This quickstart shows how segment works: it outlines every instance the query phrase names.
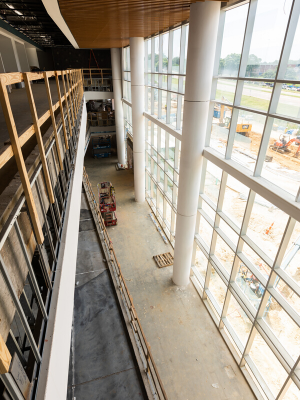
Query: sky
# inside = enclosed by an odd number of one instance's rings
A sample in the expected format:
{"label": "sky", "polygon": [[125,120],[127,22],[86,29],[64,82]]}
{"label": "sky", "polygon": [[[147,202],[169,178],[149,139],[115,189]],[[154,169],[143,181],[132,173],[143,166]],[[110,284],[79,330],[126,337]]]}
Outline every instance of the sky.
{"label": "sky", "polygon": [[[257,8],[255,21],[250,49],[250,54],[254,54],[266,62],[270,62],[279,59],[291,7],[292,0],[259,0]],[[228,11],[226,15],[223,40],[221,54],[222,59],[232,53],[241,53],[248,10],[249,5],[247,4]],[[300,48],[299,44],[300,38],[300,25],[299,23],[290,58],[295,59],[300,58]]]}

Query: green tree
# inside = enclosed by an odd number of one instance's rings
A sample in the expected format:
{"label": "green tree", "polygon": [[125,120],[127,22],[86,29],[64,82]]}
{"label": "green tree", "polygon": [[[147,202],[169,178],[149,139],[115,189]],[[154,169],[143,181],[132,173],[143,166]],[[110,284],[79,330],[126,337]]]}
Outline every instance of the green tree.
{"label": "green tree", "polygon": [[276,74],[276,70],[268,69],[270,70],[265,71],[262,76],[265,78],[270,79],[274,79]]}
{"label": "green tree", "polygon": [[174,57],[172,61],[172,65],[175,66],[179,66],[179,57]]}
{"label": "green tree", "polygon": [[252,76],[253,73],[257,67],[258,66],[261,64],[262,59],[253,54],[250,54],[248,58],[248,63],[246,70],[246,76]]}
{"label": "green tree", "polygon": [[238,71],[240,60],[240,54],[232,53],[228,55],[227,55],[225,59],[224,60],[224,66],[225,70],[229,70],[231,74]]}

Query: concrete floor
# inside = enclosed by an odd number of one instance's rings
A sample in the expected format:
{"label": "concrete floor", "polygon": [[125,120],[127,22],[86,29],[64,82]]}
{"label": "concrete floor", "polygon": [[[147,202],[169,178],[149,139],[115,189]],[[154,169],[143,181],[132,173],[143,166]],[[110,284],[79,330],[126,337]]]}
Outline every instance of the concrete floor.
{"label": "concrete floor", "polygon": [[68,400],[123,400],[127,399],[140,400],[147,398],[126,330],[113,285],[110,278],[110,274],[102,252],[95,225],[84,193],[82,193],[79,234],[76,269],[76,284],[74,296],[74,308],[72,338],[69,369]]}
{"label": "concrete floor", "polygon": [[90,146],[85,159],[85,166],[95,194],[97,196],[97,183],[111,180],[116,190],[118,226],[107,228],[116,253],[147,339],[149,343],[169,400],[251,400],[255,397],[243,376],[191,282],[186,289],[176,287],[172,282],[172,267],[158,269],[152,256],[172,250],[170,245],[166,245],[149,217],[150,209],[147,203],[139,204],[134,201],[133,174],[131,170],[119,171],[115,170],[116,157],[104,159],[92,159]]}

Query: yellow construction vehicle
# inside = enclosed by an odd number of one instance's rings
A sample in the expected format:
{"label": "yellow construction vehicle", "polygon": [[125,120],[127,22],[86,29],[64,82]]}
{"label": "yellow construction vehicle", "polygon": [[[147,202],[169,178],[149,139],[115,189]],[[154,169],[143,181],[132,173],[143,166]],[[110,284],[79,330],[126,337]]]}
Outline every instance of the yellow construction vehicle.
{"label": "yellow construction vehicle", "polygon": [[[248,136],[247,134],[252,131],[252,124],[246,123],[238,123],[236,128],[236,132],[244,136]],[[230,129],[230,119],[231,118],[227,117],[225,119],[225,127],[229,129]]]}

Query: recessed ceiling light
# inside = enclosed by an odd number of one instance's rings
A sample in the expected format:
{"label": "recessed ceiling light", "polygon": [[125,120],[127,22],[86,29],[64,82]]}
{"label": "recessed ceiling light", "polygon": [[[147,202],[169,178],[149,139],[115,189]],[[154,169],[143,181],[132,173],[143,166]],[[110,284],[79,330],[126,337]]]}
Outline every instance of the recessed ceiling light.
{"label": "recessed ceiling light", "polygon": [[6,3],[6,4],[10,9],[14,9],[14,6],[10,4]]}
{"label": "recessed ceiling light", "polygon": [[17,10],[15,10],[15,13],[19,15],[23,15],[22,12],[21,12]]}

